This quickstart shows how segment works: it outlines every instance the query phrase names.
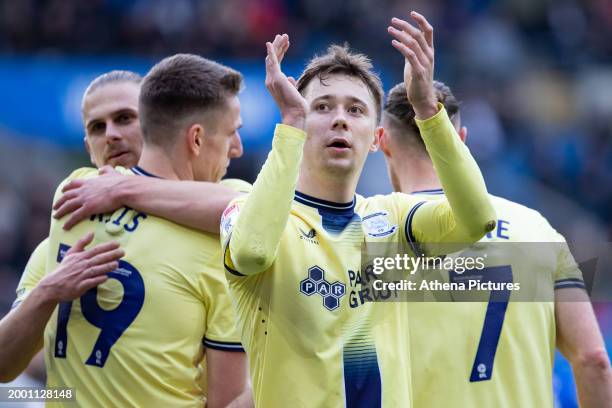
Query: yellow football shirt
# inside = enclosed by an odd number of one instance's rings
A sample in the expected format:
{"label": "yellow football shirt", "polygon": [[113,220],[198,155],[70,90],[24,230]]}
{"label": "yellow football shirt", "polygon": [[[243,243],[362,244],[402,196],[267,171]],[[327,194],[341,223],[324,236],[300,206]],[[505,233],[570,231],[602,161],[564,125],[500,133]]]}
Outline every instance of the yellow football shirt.
{"label": "yellow football shirt", "polygon": [[[554,288],[572,287],[584,287],[581,274],[563,239],[538,212],[499,197],[491,197],[498,215],[497,227],[480,241],[495,244],[487,246],[477,245],[471,253],[475,256],[481,251],[489,252],[481,275],[499,281],[519,281],[523,284],[537,281],[538,292],[533,299],[512,300],[515,295],[508,293],[510,302],[407,302],[402,304],[409,334],[414,407],[553,407],[552,376],[555,342]],[[443,194],[440,189],[412,195],[422,201],[437,199]],[[491,257],[490,248],[496,253]],[[451,278],[447,271],[445,279]]]}
{"label": "yellow football shirt", "polygon": [[[409,406],[409,380],[399,367],[407,363],[406,355],[397,351],[409,345],[402,339],[389,339],[386,333],[398,331],[390,327],[398,322],[392,315],[385,313],[365,284],[374,277],[361,270],[361,247],[363,242],[392,242],[405,239],[402,219],[409,211],[397,212],[401,208],[408,209],[418,202],[410,197],[397,194],[392,196],[367,199],[357,196],[352,203],[336,204],[319,200],[297,192],[273,267],[262,273],[244,276],[227,264],[230,287],[237,312],[243,343],[249,357],[256,406],[267,407],[296,406],[312,407],[335,406],[381,406],[390,407]],[[239,198],[226,211],[226,233],[232,231],[227,219],[237,212],[246,198]],[[377,230],[364,228],[363,218],[377,218]],[[279,392],[280,385],[291,392]]]}
{"label": "yellow football shirt", "polygon": [[[225,253],[224,258],[232,299],[237,312],[242,341],[248,353],[256,407],[295,407],[409,407],[411,402],[408,344],[393,304],[373,303],[377,300],[366,284],[375,277],[361,266],[361,246],[377,243],[394,247],[440,242],[473,242],[481,237],[494,217],[478,170],[466,150],[455,142],[456,136],[445,111],[441,112],[422,126],[431,134],[431,150],[441,157],[440,167],[449,180],[464,182],[455,189],[457,204],[453,210],[462,214],[471,213],[474,217],[464,223],[475,220],[478,236],[463,229],[446,200],[424,204],[409,195],[395,194],[365,199],[357,196],[349,203],[335,203],[322,200],[294,191],[304,140],[303,132],[284,125],[277,126],[272,150],[249,196],[236,198],[223,213],[221,230]],[[463,202],[472,208],[460,208]],[[421,248],[428,252],[430,245]]]}
{"label": "yellow football shirt", "polygon": [[[111,214],[97,215],[80,223],[67,233],[62,228],[63,220],[52,220],[46,271],[54,270],[68,248],[89,231],[96,231],[94,244],[110,240],[118,240],[126,253],[117,270],[108,274],[111,279],[74,301],[60,304],[52,316],[45,332],[45,356],[49,387],[74,387],[79,406],[203,406],[205,402],[200,384],[201,369],[199,365],[206,348],[242,352],[227,291],[227,284],[222,270],[218,236],[199,232],[147,214],[124,207]],[[76,170],[67,180],[91,177],[98,173],[95,169]],[[149,174],[138,168],[133,168],[135,174]]]}

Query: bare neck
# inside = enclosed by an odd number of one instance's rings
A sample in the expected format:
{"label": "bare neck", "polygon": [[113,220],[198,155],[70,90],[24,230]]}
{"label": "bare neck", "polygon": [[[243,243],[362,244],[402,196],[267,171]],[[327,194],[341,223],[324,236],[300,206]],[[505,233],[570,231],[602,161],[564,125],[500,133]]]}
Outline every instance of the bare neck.
{"label": "bare neck", "polygon": [[169,152],[158,146],[145,144],[138,165],[147,171],[161,178],[171,180],[194,180],[194,175],[193,170],[185,158],[180,158],[178,153],[174,151]]}
{"label": "bare neck", "polygon": [[344,203],[351,202],[354,197],[358,180],[358,176],[350,176],[338,174],[323,174],[310,171],[304,163],[301,168],[297,186],[298,191],[313,197],[336,203]]}
{"label": "bare neck", "polygon": [[393,186],[395,190],[405,193],[411,193],[426,190],[441,189],[441,184],[431,161],[428,157],[413,157],[409,160],[394,160],[390,169],[391,177],[393,181]]}

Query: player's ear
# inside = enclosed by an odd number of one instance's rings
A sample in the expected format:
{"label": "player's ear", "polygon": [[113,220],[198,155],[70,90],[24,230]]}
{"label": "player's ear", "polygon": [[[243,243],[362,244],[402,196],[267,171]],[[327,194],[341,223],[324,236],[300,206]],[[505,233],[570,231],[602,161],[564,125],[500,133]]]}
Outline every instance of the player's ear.
{"label": "player's ear", "polygon": [[374,133],[374,137],[370,146],[369,149],[370,152],[377,152],[380,145],[381,137],[384,131],[384,129],[380,126],[376,128]]}
{"label": "player's ear", "polygon": [[199,156],[203,145],[204,129],[200,124],[196,123],[190,126],[187,130],[187,146],[189,151],[195,156]]}
{"label": "player's ear", "polygon": [[389,133],[383,128],[382,127],[383,131],[380,138],[380,148],[385,156],[387,158],[391,158],[391,150],[389,146]]}
{"label": "player's ear", "polygon": [[464,144],[466,142],[467,134],[467,128],[464,126],[460,128],[458,133],[461,140]]}
{"label": "player's ear", "polygon": [[86,135],[83,139],[84,146],[86,151],[90,157],[91,164],[92,163],[94,166],[98,166],[97,165],[92,154],[91,149],[89,145],[89,143],[87,139],[87,137]]}

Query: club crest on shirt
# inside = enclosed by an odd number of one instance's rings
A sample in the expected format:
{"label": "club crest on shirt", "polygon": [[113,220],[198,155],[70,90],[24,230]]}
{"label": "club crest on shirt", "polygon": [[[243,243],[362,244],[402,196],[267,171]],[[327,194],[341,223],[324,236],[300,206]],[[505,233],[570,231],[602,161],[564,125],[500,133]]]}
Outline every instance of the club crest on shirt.
{"label": "club crest on shirt", "polygon": [[222,215],[221,222],[221,231],[225,234],[229,234],[236,220],[239,213],[239,206],[235,203],[225,209]]}
{"label": "club crest on shirt", "polygon": [[363,228],[367,234],[372,237],[378,238],[387,236],[395,233],[397,229],[397,225],[393,225],[388,221],[388,212],[377,212],[372,214],[367,215],[362,218],[362,224]]}

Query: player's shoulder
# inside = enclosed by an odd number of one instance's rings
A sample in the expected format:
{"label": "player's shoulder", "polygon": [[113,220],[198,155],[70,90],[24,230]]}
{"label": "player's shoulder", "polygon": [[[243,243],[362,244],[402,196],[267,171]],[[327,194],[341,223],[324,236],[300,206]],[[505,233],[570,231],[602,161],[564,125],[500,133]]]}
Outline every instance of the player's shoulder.
{"label": "player's shoulder", "polygon": [[491,201],[494,207],[497,211],[499,215],[509,215],[515,217],[519,217],[526,220],[541,222],[546,220],[540,212],[524,205],[508,199],[490,194]]}
{"label": "player's shoulder", "polygon": [[73,181],[71,180],[79,179],[83,179],[90,178],[94,177],[98,175],[98,169],[93,167],[82,167],[72,171],[64,180],[64,182]]}
{"label": "player's shoulder", "polygon": [[98,174],[98,169],[90,167],[82,167],[72,171],[67,177],[62,180],[58,186],[55,191],[54,198],[54,203],[58,199],[64,186],[74,180],[79,179],[86,179],[94,177]]}
{"label": "player's shoulder", "polygon": [[235,179],[232,178],[228,179],[224,179],[220,181],[220,184],[233,189],[234,190],[238,192],[245,193],[249,193],[252,189],[252,184],[246,181],[239,179]]}
{"label": "player's shoulder", "polygon": [[363,213],[377,209],[388,210],[392,210],[400,208],[412,207],[421,201],[416,196],[398,192],[394,192],[389,194],[381,194],[368,197],[364,197],[358,196],[356,206],[358,212]]}
{"label": "player's shoulder", "polygon": [[539,211],[524,205],[508,199],[494,195],[490,195],[491,200],[499,218],[511,221],[520,222],[522,225],[527,226],[533,231],[537,231],[541,235],[546,235],[552,240],[556,240],[560,235],[552,226],[549,222]]}

